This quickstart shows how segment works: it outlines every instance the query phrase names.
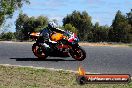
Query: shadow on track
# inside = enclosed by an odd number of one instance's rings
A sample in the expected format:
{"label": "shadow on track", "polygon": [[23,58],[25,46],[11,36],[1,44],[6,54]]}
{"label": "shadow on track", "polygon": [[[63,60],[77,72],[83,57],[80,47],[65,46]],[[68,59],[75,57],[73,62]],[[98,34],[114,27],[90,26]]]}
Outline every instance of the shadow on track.
{"label": "shadow on track", "polygon": [[9,58],[12,59],[16,59],[16,61],[51,61],[55,62],[62,61],[75,61],[77,60],[72,60],[60,59],[49,59],[39,60],[39,58]]}

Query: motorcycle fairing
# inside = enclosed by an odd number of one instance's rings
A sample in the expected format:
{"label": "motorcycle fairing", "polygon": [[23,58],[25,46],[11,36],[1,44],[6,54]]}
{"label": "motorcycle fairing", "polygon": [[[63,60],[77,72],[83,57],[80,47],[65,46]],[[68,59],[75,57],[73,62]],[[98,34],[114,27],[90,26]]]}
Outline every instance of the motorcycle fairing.
{"label": "motorcycle fairing", "polygon": [[59,33],[56,33],[52,34],[50,38],[51,38],[52,41],[58,41],[62,39],[63,38],[63,34]]}

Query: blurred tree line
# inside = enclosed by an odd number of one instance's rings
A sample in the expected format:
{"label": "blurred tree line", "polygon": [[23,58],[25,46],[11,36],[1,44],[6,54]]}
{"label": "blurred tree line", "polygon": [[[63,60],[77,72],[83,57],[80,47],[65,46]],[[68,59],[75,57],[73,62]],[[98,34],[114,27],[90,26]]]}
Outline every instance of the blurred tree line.
{"label": "blurred tree line", "polygon": [[[15,37],[15,33],[9,32],[8,33],[4,31],[8,29],[7,28],[5,29],[2,27],[5,26],[6,20],[10,18],[12,18],[13,15],[16,10],[20,10],[23,6],[25,4],[30,4],[30,1],[28,0],[0,0],[0,39],[9,40],[16,38]],[[2,34],[1,32],[2,30]]]}
{"label": "blurred tree line", "polygon": [[116,14],[115,19],[114,19],[110,29],[109,30],[109,35],[108,33],[109,39],[110,41],[115,42],[124,42],[125,43],[132,42],[132,9],[130,12],[125,15],[122,14],[121,11],[118,11]]}
{"label": "blurred tree line", "polygon": [[12,17],[14,12],[19,9],[22,8],[23,4],[30,4],[29,0],[0,0],[0,26],[5,22],[3,21],[7,21],[5,20]]}
{"label": "blurred tree line", "polygon": [[48,23],[48,18],[44,16],[39,16],[36,18],[32,16],[33,17],[29,17],[25,14],[19,14],[19,15],[16,21],[16,38],[20,40],[28,40],[29,38],[29,34],[32,32],[37,32],[41,31],[45,26],[46,28],[46,26]]}
{"label": "blurred tree line", "polygon": [[[72,27],[75,27],[75,28],[78,33],[78,35],[81,40],[81,41],[96,42],[121,42],[128,43],[132,42],[132,10],[125,15],[122,14],[121,11],[117,11],[117,12],[111,26],[110,27],[106,25],[102,26],[101,27],[97,21],[94,25],[91,21],[93,19],[90,17],[86,11],[84,11],[81,13],[78,11],[73,11],[72,14],[68,14],[63,20],[63,25],[64,27],[68,25],[72,25]],[[70,28],[72,29],[74,28]]]}
{"label": "blurred tree line", "polygon": [[[80,12],[75,10],[70,14],[66,14],[68,15],[64,17],[62,21],[63,21],[63,26],[60,28],[64,29],[69,30],[76,33],[81,41],[96,42],[121,42],[128,43],[132,42],[132,10],[129,12],[123,15],[121,11],[117,11],[117,12],[111,26],[106,26],[108,25],[101,26],[98,21],[94,25],[92,22],[92,18],[86,11]],[[43,16],[33,17],[35,16],[30,17],[26,14],[20,13],[17,19],[15,24],[16,26],[16,32],[14,33],[9,32],[7,33],[1,33],[0,38],[5,39],[11,39],[15,38],[19,40],[28,40],[29,38],[29,33],[34,32],[38,32],[42,30],[46,27],[49,21],[49,20],[47,17]],[[22,7],[23,3],[28,3],[28,0],[10,0],[9,1],[7,0],[2,0],[8,3],[5,4],[3,3],[2,2],[0,6],[5,5],[5,6],[7,10],[6,11],[1,9],[0,10],[0,26],[6,18],[12,16],[12,15],[16,8],[17,9]],[[14,5],[11,11],[7,9],[11,9],[11,7],[12,7],[6,5],[9,4]],[[11,4],[13,3],[11,1],[15,1],[16,3]],[[55,21],[58,21],[54,19],[53,21],[57,22]],[[4,13],[6,15],[1,15]],[[19,1],[19,5],[17,2]]]}

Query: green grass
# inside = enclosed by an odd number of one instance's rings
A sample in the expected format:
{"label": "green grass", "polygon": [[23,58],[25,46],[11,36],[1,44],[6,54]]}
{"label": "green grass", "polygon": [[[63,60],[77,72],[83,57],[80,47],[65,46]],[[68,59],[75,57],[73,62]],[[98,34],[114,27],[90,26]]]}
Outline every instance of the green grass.
{"label": "green grass", "polygon": [[53,71],[45,69],[35,69],[27,67],[20,67],[4,66],[0,66],[0,88],[132,88],[132,82],[128,84],[90,84],[82,85],[82,86],[78,84],[77,85],[76,78],[77,75],[74,73],[63,71]]}
{"label": "green grass", "polygon": [[132,47],[132,44],[127,45],[130,47]]}

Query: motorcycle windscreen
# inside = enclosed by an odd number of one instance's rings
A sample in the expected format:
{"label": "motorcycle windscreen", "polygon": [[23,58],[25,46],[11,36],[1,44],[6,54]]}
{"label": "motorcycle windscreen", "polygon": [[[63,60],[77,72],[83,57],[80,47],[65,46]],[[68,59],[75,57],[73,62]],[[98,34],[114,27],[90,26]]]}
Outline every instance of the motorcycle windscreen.
{"label": "motorcycle windscreen", "polygon": [[62,39],[63,38],[63,34],[59,33],[56,33],[51,35],[51,40],[54,41],[58,41]]}

